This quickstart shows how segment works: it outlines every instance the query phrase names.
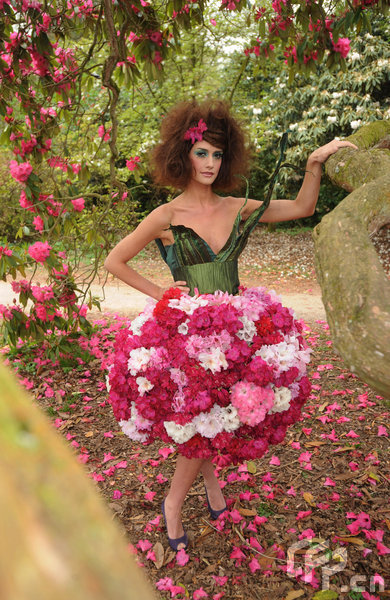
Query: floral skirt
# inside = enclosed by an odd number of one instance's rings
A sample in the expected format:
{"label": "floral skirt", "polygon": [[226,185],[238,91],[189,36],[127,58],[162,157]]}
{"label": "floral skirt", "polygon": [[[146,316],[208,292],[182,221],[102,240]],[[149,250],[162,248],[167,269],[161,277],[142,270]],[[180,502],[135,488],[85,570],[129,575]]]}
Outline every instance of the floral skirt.
{"label": "floral skirt", "polygon": [[109,394],[114,413],[124,433],[134,440],[148,445],[157,439],[176,446],[179,452],[189,458],[218,458],[225,464],[261,457],[271,444],[277,444],[284,439],[287,427],[299,419],[302,407],[310,392],[310,384],[305,372],[310,353],[302,334],[302,324],[294,318],[291,310],[283,306],[276,295],[261,287],[241,289],[238,296],[220,292],[192,297],[174,288],[165,293],[161,301],[148,303],[144,311],[117,335],[113,362],[109,375]]}

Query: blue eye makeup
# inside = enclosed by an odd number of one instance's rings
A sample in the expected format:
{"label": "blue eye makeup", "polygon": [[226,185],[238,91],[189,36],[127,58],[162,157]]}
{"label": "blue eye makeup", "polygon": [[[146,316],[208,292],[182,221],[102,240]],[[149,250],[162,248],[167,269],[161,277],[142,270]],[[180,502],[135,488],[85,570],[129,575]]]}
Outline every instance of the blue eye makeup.
{"label": "blue eye makeup", "polygon": [[[200,149],[196,149],[198,150],[194,150],[194,152],[195,156],[203,158],[208,156],[208,151],[206,150]],[[223,158],[223,152],[221,151],[217,151],[213,153],[213,157],[218,160]]]}

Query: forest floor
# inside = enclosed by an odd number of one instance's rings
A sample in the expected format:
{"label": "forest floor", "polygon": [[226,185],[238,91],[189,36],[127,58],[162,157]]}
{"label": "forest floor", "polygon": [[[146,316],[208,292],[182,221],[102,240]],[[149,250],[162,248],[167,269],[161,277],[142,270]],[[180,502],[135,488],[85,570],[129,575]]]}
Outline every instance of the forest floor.
{"label": "forest floor", "polygon": [[[190,540],[189,548],[175,555],[168,545],[160,508],[175,466],[175,449],[159,443],[146,447],[132,442],[121,433],[111,411],[105,386],[105,374],[111,359],[116,331],[128,323],[129,316],[105,314],[96,319],[96,333],[80,343],[89,354],[72,362],[51,363],[41,349],[24,348],[8,356],[20,380],[74,450],[128,539],[129,547],[156,590],[156,598],[271,600],[303,598],[340,598],[373,600],[390,596],[390,520],[389,405],[349,370],[334,350],[326,320],[306,319],[305,337],[313,353],[307,373],[312,383],[312,391],[300,421],[290,428],[283,443],[273,447],[263,458],[240,466],[223,467],[218,473],[229,510],[216,522],[209,520],[202,482],[198,479],[189,494],[183,510],[183,523]],[[310,234],[259,233],[254,236],[241,261],[242,284],[265,285],[283,293],[320,294],[314,274],[313,251]],[[156,277],[156,252],[151,248],[139,259],[138,268],[144,275]],[[375,245],[386,270],[390,271],[389,232],[385,230],[376,240]],[[161,283],[169,285],[168,272],[161,270]]]}

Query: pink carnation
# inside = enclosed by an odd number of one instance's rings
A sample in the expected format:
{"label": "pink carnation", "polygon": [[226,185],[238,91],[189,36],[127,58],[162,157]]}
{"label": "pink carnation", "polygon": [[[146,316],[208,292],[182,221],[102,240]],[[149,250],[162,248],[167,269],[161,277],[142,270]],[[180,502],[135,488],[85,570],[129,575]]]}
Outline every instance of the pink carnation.
{"label": "pink carnation", "polygon": [[28,162],[19,163],[15,160],[11,160],[9,166],[11,175],[13,178],[21,183],[25,183],[28,179],[32,171],[32,165]]}
{"label": "pink carnation", "polygon": [[[172,287],[155,306],[150,305],[126,328],[118,332],[109,376],[111,405],[124,433],[138,442],[149,444],[158,438],[170,446],[175,443],[179,453],[191,458],[209,458],[217,455],[220,466],[261,457],[268,451],[270,444],[280,443],[284,438],[288,426],[300,418],[301,409],[312,388],[305,373],[308,354],[302,334],[302,327],[279,302],[262,288],[250,288],[237,295],[217,293],[191,297]],[[258,355],[264,350],[264,359]]]}
{"label": "pink carnation", "polygon": [[84,199],[83,197],[72,200],[71,202],[75,211],[78,212],[82,212],[85,206]]}
{"label": "pink carnation", "polygon": [[258,424],[265,419],[266,415],[273,405],[274,397],[274,393],[271,389],[259,387],[252,383],[243,382],[239,382],[232,388],[231,397],[231,402],[236,408],[241,422],[253,426]]}
{"label": "pink carnation", "polygon": [[52,248],[47,241],[45,242],[37,242],[33,245],[29,246],[28,251],[29,254],[35,261],[43,263],[49,256]]}

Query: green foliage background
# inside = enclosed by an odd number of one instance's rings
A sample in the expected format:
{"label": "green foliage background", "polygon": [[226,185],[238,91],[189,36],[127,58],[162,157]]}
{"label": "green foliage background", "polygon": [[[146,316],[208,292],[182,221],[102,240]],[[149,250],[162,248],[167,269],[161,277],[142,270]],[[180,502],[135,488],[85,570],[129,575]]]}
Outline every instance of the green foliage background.
{"label": "green foliage background", "polygon": [[[355,37],[346,61],[346,71],[330,71],[324,66],[317,66],[315,73],[299,74],[289,84],[284,55],[276,52],[274,59],[251,60],[244,53],[240,33],[247,26],[241,13],[235,13],[229,29],[210,26],[197,32],[189,31],[181,40],[180,51],[167,61],[164,80],[151,82],[144,77],[130,89],[121,89],[119,108],[118,157],[116,161],[119,178],[128,188],[128,198],[122,201],[119,197],[112,207],[109,195],[109,146],[98,135],[98,127],[103,124],[109,132],[110,121],[99,81],[89,78],[76,113],[69,117],[68,127],[55,140],[57,155],[69,157],[70,162],[87,162],[88,195],[84,193],[87,209],[80,216],[78,231],[69,232],[69,239],[64,239],[65,248],[70,251],[75,244],[84,243],[104,246],[109,239],[110,244],[132,230],[138,221],[153,208],[172,197],[174,190],[155,188],[148,174],[148,152],[156,141],[162,116],[179,100],[193,98],[200,100],[208,96],[223,98],[230,101],[236,114],[245,124],[253,145],[253,161],[250,179],[250,196],[259,199],[264,196],[268,179],[277,160],[279,140],[284,131],[290,130],[287,161],[303,168],[309,152],[337,136],[346,137],[354,132],[353,127],[373,120],[389,118],[390,64],[389,27],[383,17],[373,21],[372,32]],[[8,175],[9,153],[3,152],[0,161],[0,172],[3,184],[0,191],[0,238],[12,242],[21,226],[28,227],[34,239],[35,232],[31,225],[32,215],[19,208],[19,187]],[[344,191],[333,187],[324,177],[316,215],[303,223],[314,225],[344,197]],[[294,198],[299,188],[302,177],[289,169],[281,172],[273,197]],[[141,157],[141,168],[131,173],[126,166],[126,159],[136,155]],[[94,239],[93,231],[98,229],[98,223],[103,223],[106,236]],[[51,192],[51,184],[43,164],[40,176],[45,180],[47,191]],[[209,17],[219,17],[210,11]],[[72,192],[78,194],[77,184]]]}

